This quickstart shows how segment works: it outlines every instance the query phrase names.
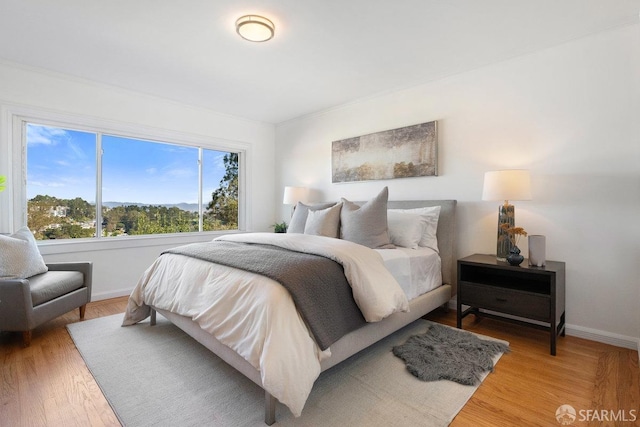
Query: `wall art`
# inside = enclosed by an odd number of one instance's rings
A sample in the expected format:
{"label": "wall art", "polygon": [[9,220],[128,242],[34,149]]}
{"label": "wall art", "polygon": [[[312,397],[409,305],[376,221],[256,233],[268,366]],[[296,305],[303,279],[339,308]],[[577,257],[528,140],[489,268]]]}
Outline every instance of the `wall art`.
{"label": "wall art", "polygon": [[429,122],[336,141],[332,141],[332,183],[430,176],[437,176],[437,121]]}

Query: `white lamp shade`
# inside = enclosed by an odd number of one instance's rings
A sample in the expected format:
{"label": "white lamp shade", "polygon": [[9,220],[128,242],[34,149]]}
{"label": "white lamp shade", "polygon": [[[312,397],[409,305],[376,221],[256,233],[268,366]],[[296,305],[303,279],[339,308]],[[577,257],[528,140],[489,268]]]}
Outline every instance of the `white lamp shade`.
{"label": "white lamp shade", "polygon": [[286,186],[284,190],[283,204],[288,205],[295,205],[299,202],[307,202],[308,189],[304,187]]}
{"label": "white lamp shade", "polygon": [[482,200],[531,200],[531,185],[530,172],[527,170],[502,170],[486,172],[484,176],[484,182]]}

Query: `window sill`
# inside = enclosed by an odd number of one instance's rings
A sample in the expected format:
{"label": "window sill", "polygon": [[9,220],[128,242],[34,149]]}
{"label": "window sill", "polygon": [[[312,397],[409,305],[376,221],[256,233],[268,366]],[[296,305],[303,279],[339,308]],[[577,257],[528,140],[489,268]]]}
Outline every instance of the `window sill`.
{"label": "window sill", "polygon": [[206,232],[198,233],[183,233],[141,236],[132,236],[101,238],[53,240],[46,240],[38,241],[38,247],[42,255],[47,255],[112,250],[159,246],[163,247],[170,246],[175,246],[192,243],[209,241],[221,235],[242,233],[243,231],[234,230],[232,231]]}

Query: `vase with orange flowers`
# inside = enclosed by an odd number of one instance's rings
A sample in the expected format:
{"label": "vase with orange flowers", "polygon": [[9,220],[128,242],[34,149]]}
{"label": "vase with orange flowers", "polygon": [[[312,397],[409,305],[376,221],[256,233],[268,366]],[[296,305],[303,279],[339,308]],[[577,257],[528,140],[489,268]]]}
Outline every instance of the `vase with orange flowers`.
{"label": "vase with orange flowers", "polygon": [[510,252],[506,259],[509,264],[513,266],[519,266],[523,262],[524,258],[520,253],[521,252],[517,245],[520,236],[526,237],[528,233],[521,227],[509,226],[511,225],[507,223],[501,224],[501,227],[508,237],[511,243],[511,247]]}

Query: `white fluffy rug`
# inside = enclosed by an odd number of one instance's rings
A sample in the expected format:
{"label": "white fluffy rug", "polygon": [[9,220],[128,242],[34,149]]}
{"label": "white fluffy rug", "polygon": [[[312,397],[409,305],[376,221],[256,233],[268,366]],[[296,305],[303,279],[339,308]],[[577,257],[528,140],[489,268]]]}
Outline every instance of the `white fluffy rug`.
{"label": "white fluffy rug", "polygon": [[[149,426],[263,426],[265,392],[158,314],[158,325],[150,327],[148,322],[121,328],[122,314],[68,325],[69,332],[86,363],[123,425],[128,427]],[[278,404],[275,425],[326,426],[346,425],[353,426],[447,426],[478,388],[448,381],[422,382],[408,372],[403,361],[391,353],[392,346],[403,344],[410,335],[425,333],[430,322],[419,320],[322,374],[317,381],[300,418],[294,418],[285,406]],[[501,354],[493,359],[496,363]]]}

